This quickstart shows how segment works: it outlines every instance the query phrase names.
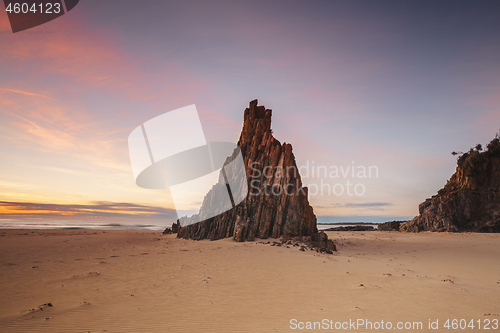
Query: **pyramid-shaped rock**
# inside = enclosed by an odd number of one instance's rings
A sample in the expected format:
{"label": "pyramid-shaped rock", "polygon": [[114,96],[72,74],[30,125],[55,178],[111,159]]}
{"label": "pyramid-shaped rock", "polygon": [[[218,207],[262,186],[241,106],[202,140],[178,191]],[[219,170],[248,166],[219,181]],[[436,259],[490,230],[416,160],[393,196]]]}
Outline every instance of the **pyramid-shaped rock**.
{"label": "pyramid-shaped rock", "polygon": [[[316,218],[308,201],[308,191],[302,184],[291,145],[286,143],[282,144],[273,137],[271,126],[272,110],[257,105],[257,100],[253,100],[244,113],[244,122],[238,145],[240,147],[244,162],[248,186],[242,187],[249,191],[245,199],[234,208],[219,215],[194,224],[190,224],[190,218],[180,218],[180,225],[184,225],[178,232],[178,238],[209,239],[213,240],[230,237],[237,241],[253,240],[257,238],[310,236],[317,233]],[[218,182],[205,196],[199,215],[203,216],[204,212],[210,211],[212,205],[216,205],[222,191],[227,191],[222,173]],[[238,154],[236,150],[233,155],[226,160],[226,165]]]}

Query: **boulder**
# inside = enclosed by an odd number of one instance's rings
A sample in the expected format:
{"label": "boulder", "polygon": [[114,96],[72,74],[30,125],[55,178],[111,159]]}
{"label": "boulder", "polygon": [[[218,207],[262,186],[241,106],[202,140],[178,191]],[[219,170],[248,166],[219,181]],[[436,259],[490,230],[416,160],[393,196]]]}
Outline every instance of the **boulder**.
{"label": "boulder", "polygon": [[407,221],[389,221],[391,222],[386,222],[379,225],[378,228],[379,231],[399,231],[400,227],[400,225]]}

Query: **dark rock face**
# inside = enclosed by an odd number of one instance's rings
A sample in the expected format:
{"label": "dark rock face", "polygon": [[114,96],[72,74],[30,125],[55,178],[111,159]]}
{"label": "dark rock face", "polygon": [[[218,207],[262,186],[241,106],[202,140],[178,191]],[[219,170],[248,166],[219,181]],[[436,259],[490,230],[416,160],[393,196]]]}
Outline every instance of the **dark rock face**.
{"label": "dark rock face", "polygon": [[379,225],[378,228],[379,231],[399,231],[400,227],[401,224],[405,222],[406,221],[389,221],[391,222],[386,222]]}
{"label": "dark rock face", "polygon": [[180,224],[178,220],[176,223],[172,224],[172,225],[171,229],[173,233],[178,233],[178,232],[180,229]]}
{"label": "dark rock face", "polygon": [[177,234],[180,229],[180,224],[178,219],[176,222],[172,224],[171,228],[169,228],[167,227],[163,232],[163,234]]}
{"label": "dark rock face", "polygon": [[467,231],[490,232],[500,232],[500,141],[497,136],[488,146],[486,151],[480,153],[480,149],[472,149],[459,158],[456,171],[445,186],[434,196],[419,205],[419,215],[412,220],[402,224],[399,230],[412,232],[425,231]]}
{"label": "dark rock face", "polygon": [[[310,236],[317,233],[316,218],[311,207],[308,202],[308,193],[307,188],[302,187],[301,179],[290,144],[280,142],[273,137],[271,129],[271,119],[272,111],[262,106],[257,106],[257,100],[253,100],[244,113],[244,122],[238,145],[243,156],[245,166],[249,192],[247,197],[234,208],[219,215],[195,224],[189,224],[189,218],[181,218],[180,223],[185,226],[178,231],[178,238],[205,239],[215,240],[230,237],[237,241],[242,241],[269,238]],[[205,197],[199,214],[203,216],[205,210],[210,209],[210,204],[217,204],[218,191],[226,190],[221,176],[219,184],[215,185]],[[226,161],[226,165],[234,157],[236,153]]]}

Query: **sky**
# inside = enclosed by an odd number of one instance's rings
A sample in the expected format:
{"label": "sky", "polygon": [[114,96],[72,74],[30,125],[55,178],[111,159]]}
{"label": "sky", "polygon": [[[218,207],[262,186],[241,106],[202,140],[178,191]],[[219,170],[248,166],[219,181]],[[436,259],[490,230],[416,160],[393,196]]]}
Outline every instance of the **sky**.
{"label": "sky", "polygon": [[[134,128],[156,116],[195,103],[207,141],[237,142],[242,127],[243,111],[253,99],[273,111],[272,130],[278,140],[292,144],[305,186],[309,186],[309,200],[319,221],[382,221],[409,218],[418,214],[418,205],[445,185],[457,166],[452,151],[465,151],[479,143],[486,145],[500,129],[500,1],[176,1],[82,0],[72,11],[48,23],[13,34],[5,11],[0,14],[0,218],[16,221],[28,218],[135,219],[170,224],[177,216],[169,190],[142,189],[134,183],[126,139]],[[372,175],[358,178],[358,171],[371,168]],[[316,166],[329,171],[317,177]]]}

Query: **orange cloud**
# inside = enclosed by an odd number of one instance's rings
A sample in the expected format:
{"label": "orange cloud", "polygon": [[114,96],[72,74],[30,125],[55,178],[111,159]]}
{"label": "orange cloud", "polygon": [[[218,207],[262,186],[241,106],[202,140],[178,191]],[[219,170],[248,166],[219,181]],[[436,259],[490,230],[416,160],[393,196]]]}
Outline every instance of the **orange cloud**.
{"label": "orange cloud", "polygon": [[[57,88],[61,91],[77,92],[95,90],[118,93],[133,101],[140,101],[154,99],[164,99],[165,95],[173,96],[175,100],[181,99],[183,95],[196,96],[197,92],[205,89],[206,85],[195,78],[180,63],[167,61],[161,62],[161,68],[157,68],[154,73],[144,72],[141,65],[150,63],[151,59],[139,58],[135,54],[131,54],[118,43],[119,37],[108,34],[95,34],[76,16],[69,20],[59,20],[46,25],[42,25],[29,31],[10,35],[6,33],[5,46],[0,49],[0,64],[8,68],[19,68],[20,78],[23,72],[28,76],[39,77],[52,77],[58,75],[64,76],[65,84]],[[24,87],[30,84],[21,81],[14,86],[2,87],[8,91],[20,93],[30,91]]]}
{"label": "orange cloud", "polygon": [[6,15],[0,13],[0,33],[4,47],[0,48],[0,67],[4,70],[0,84],[0,138],[4,143],[7,159],[18,163],[23,167],[1,175],[0,180],[9,181],[20,179],[37,187],[11,187],[3,193],[4,199],[18,201],[61,202],[103,199],[169,203],[170,197],[136,187],[131,172],[127,144],[128,133],[136,126],[146,120],[143,113],[138,114],[134,107],[110,110],[104,104],[98,111],[93,107],[101,100],[113,107],[112,101],[117,100],[126,105],[143,100],[148,113],[164,109],[166,105],[171,109],[191,103],[196,95],[207,88],[207,83],[194,77],[179,62],[159,61],[160,67],[151,72],[143,69],[143,65],[151,61],[140,54],[131,54],[119,44],[121,36],[106,32],[97,32],[80,16],[71,14],[71,19],[63,18],[20,33],[12,34]]}
{"label": "orange cloud", "polygon": [[0,201],[0,215],[4,217],[26,217],[59,216],[92,217],[141,217],[174,219],[177,217],[175,210],[154,206],[127,203],[109,202],[94,202],[87,204],[51,204],[28,202],[18,202]]}

